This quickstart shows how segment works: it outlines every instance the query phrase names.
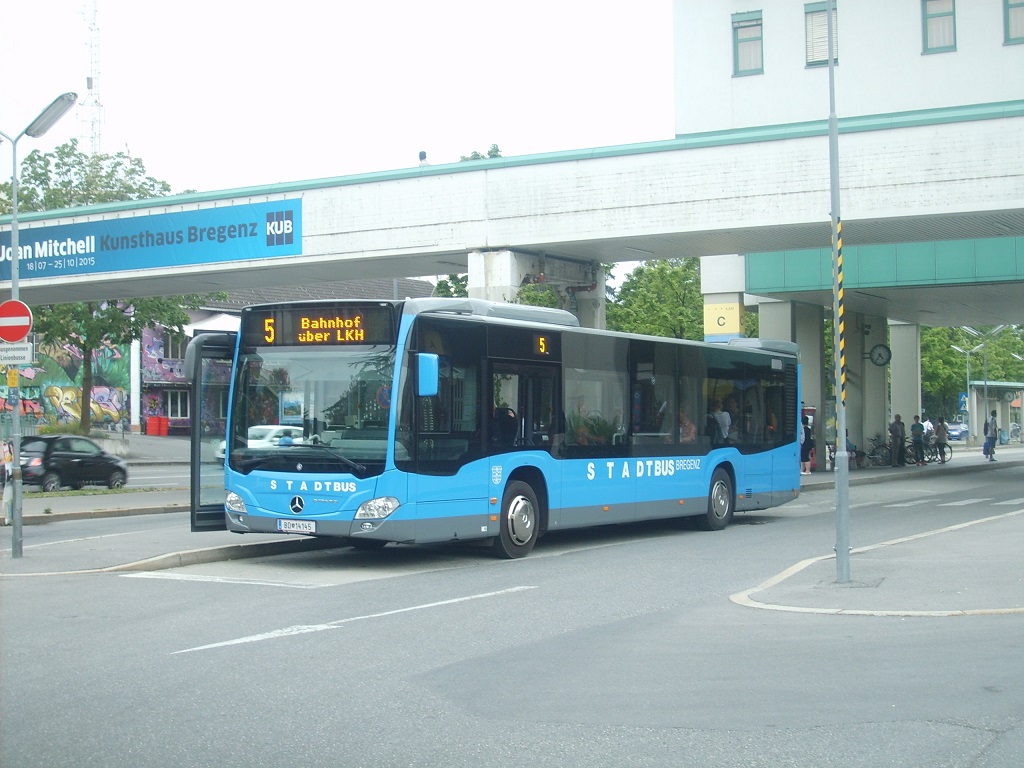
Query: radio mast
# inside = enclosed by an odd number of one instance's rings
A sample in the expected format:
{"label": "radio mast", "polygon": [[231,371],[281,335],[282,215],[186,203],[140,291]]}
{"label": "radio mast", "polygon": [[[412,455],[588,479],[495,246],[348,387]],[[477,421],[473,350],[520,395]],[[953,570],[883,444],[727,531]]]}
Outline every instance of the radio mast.
{"label": "radio mast", "polygon": [[90,7],[85,10],[88,34],[89,72],[86,81],[86,93],[80,104],[84,108],[83,113],[84,130],[83,143],[88,145],[90,154],[99,154],[102,150],[102,135],[103,109],[100,97],[100,36],[98,20],[98,0],[91,0]]}

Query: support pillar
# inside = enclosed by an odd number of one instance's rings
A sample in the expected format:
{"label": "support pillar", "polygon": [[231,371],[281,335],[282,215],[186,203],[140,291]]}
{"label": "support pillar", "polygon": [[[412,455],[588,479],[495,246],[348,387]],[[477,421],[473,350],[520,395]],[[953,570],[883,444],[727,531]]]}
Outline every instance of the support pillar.
{"label": "support pillar", "polygon": [[[826,394],[832,391],[829,378],[833,367],[831,361],[824,361],[824,308],[816,305],[801,304],[785,301],[766,301],[759,306],[759,334],[761,338],[794,341],[799,345],[801,356],[801,379],[800,383],[802,404],[813,406],[816,410],[814,429],[816,443],[820,446],[825,446],[824,424],[835,415],[826,413]],[[824,469],[824,449],[816,456],[818,469]]]}
{"label": "support pillar", "polygon": [[704,301],[704,341],[724,341],[744,335],[744,297],[746,270],[746,256],[739,254],[707,256],[700,258],[701,289]]}
{"label": "support pillar", "polygon": [[[862,346],[860,358],[862,374],[863,406],[859,423],[862,429],[863,450],[868,451],[870,447],[869,438],[877,436],[884,442],[888,441],[888,424],[890,419],[888,375],[890,367],[875,365],[867,356],[874,346],[888,344],[886,318],[875,316],[860,316]],[[851,438],[853,435],[853,426],[851,422]],[[859,447],[862,444],[853,438]]]}
{"label": "support pillar", "polygon": [[915,324],[907,324],[892,322],[889,327],[890,345],[892,352],[890,366],[892,414],[899,413],[906,425],[912,424],[914,414],[921,415],[921,378],[920,327]]}
{"label": "support pillar", "polygon": [[605,273],[596,262],[583,262],[549,257],[543,254],[524,254],[506,250],[494,251],[473,251],[468,254],[468,293],[470,297],[499,302],[514,303],[518,301],[520,289],[526,285],[551,286],[557,298],[559,307],[575,314],[583,327],[605,328]]}

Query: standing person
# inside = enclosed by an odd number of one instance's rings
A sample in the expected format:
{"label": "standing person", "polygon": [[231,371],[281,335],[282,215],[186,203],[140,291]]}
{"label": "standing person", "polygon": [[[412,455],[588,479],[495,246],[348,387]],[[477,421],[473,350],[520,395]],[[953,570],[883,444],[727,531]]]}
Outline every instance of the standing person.
{"label": "standing person", "polygon": [[987,456],[989,461],[996,461],[994,456],[997,434],[998,436],[997,414],[997,410],[992,410],[990,418],[986,420],[984,427],[985,442],[984,455]]}
{"label": "standing person", "polygon": [[901,419],[900,414],[896,414],[894,420],[889,426],[892,467],[906,466],[905,445],[905,426]]}
{"label": "standing person", "polygon": [[802,426],[800,436],[800,457],[801,475],[810,475],[810,453],[814,446],[814,440],[808,416],[804,415],[802,418]]}
{"label": "standing person", "polygon": [[723,410],[721,400],[717,398],[712,401],[709,413],[708,427],[707,432],[712,441],[712,446],[720,446],[727,442],[731,426],[731,418],[728,412]]}
{"label": "standing person", "polygon": [[2,448],[3,454],[3,465],[0,469],[1,480],[3,485],[2,500],[4,521],[5,525],[11,525],[13,521],[13,512],[12,508],[13,500],[13,491],[11,483],[13,472],[13,449],[11,443],[4,439]]}
{"label": "standing person", "polygon": [[924,455],[924,442],[925,428],[918,415],[914,415],[914,422],[910,428],[914,457],[914,461],[917,466],[925,466]]}
{"label": "standing person", "polygon": [[937,451],[940,465],[945,463],[945,449],[949,439],[949,432],[948,427],[945,422],[944,417],[939,416],[935,425],[934,430]]}

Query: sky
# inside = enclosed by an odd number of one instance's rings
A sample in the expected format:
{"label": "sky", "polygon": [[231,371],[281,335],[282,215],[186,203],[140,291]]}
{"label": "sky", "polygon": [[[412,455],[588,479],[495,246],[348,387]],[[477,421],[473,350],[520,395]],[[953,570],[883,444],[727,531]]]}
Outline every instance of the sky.
{"label": "sky", "polygon": [[[24,129],[57,95],[70,90],[79,93],[79,106],[40,139],[22,138],[18,144],[19,160],[34,148],[46,152],[74,137],[90,152],[87,79],[93,52],[98,59],[98,100],[102,106],[101,152],[125,151],[142,160],[149,175],[169,183],[173,192],[217,190],[412,167],[423,150],[431,164],[447,163],[496,143],[505,156],[673,139],[672,0],[637,0],[633,3],[587,0],[434,0],[292,0],[288,2],[197,0],[154,3],[143,0],[3,0],[0,52],[0,130],[12,136]],[[91,53],[89,27],[95,5],[99,43]],[[0,168],[10,169],[9,144],[0,147]]]}

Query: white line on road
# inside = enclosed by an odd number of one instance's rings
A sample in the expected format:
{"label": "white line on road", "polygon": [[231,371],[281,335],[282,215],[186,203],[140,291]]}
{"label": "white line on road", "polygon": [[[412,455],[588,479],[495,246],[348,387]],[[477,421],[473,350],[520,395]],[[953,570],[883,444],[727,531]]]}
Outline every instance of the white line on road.
{"label": "white line on road", "polygon": [[1000,502],[995,502],[994,505],[1002,505],[1017,506],[1024,505],[1024,498],[1018,498]]}
{"label": "white line on road", "polygon": [[[737,605],[775,611],[832,615],[885,616],[916,617],[942,617],[988,615],[1007,615],[1024,613],[1024,608],[991,608],[948,610],[877,610],[780,605],[754,600],[752,595],[768,590],[818,562],[835,558],[835,553],[806,559],[790,567],[753,588],[730,595],[729,599]],[[851,550],[851,554],[857,554],[914,541],[936,535],[968,528],[975,525],[1009,518],[1024,514],[1024,508],[1014,511],[979,519],[861,547]]]}
{"label": "white line on road", "polygon": [[987,498],[974,498],[957,501],[938,504],[935,506],[945,507],[968,506],[966,505],[978,504],[992,500],[990,496]]}
{"label": "white line on road", "polygon": [[296,625],[269,632],[172,652],[173,655],[280,638],[290,636],[333,629],[352,622],[385,617],[413,611],[439,607],[474,600],[499,596],[537,588],[536,586],[521,586],[493,592],[484,593],[398,609],[369,615],[351,617],[327,623],[314,625]]}
{"label": "white line on road", "polygon": [[169,573],[165,572],[133,572],[119,575],[126,578],[138,578],[217,583],[243,585],[268,586],[301,589],[315,589],[331,587],[337,585],[329,583],[303,583],[224,577]]}
{"label": "white line on road", "polygon": [[932,499],[917,499],[904,502],[884,505],[888,508],[897,507],[897,508],[910,507],[925,504],[930,504],[935,501]]}

